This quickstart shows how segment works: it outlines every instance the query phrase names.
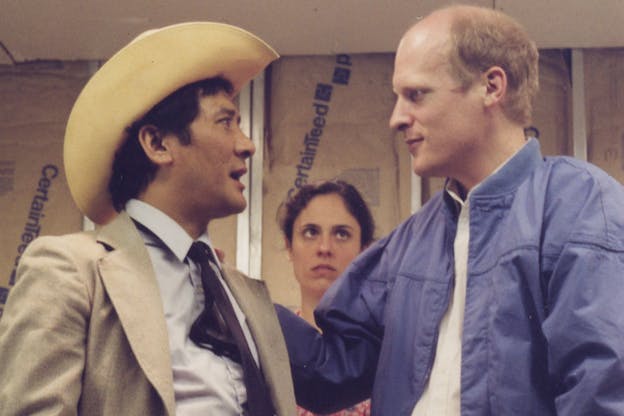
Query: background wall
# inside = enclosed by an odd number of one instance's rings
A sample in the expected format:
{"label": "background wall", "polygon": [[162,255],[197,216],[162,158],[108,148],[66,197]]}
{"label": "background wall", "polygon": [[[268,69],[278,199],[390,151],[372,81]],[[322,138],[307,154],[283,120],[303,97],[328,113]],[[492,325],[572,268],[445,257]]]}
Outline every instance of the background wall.
{"label": "background wall", "polygon": [[615,178],[624,184],[624,48],[617,49],[597,49],[589,50],[585,53],[586,117],[588,128],[588,160],[604,169]]}
{"label": "background wall", "polygon": [[66,121],[73,102],[90,74],[88,65],[81,63],[40,62],[21,66],[0,66],[0,269],[0,316],[10,287],[13,283],[16,264],[27,244],[39,234],[60,234],[81,229],[82,221],[80,213],[72,201],[65,179],[62,158],[62,146]]}
{"label": "background wall", "polygon": [[419,17],[440,6],[452,3],[464,3],[499,9],[513,16],[528,29],[540,48],[591,48],[624,46],[624,0],[462,0],[261,0],[239,0],[217,1],[195,0],[174,1],[168,0],[127,0],[117,2],[73,0],[0,0],[0,38],[5,50],[0,50],[0,64],[38,59],[87,60],[105,59],[144,30],[184,21],[209,20],[239,25],[255,33],[275,47],[283,55],[321,55],[392,52],[404,30]]}

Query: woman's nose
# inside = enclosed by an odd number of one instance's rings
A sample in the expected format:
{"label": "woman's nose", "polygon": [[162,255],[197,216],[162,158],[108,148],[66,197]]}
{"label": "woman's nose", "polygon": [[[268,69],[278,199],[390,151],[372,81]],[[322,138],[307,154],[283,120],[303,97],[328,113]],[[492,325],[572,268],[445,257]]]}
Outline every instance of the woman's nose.
{"label": "woman's nose", "polygon": [[326,255],[331,254],[332,250],[332,245],[331,238],[328,236],[320,236],[319,240],[318,249],[319,254],[324,255]]}

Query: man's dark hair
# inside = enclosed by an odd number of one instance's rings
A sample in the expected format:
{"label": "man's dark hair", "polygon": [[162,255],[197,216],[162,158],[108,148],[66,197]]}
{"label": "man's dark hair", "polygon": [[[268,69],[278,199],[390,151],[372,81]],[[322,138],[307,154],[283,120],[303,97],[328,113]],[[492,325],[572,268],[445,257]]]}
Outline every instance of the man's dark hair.
{"label": "man's dark hair", "polygon": [[189,126],[197,116],[199,112],[199,99],[204,96],[209,96],[224,92],[230,95],[233,91],[233,85],[227,80],[221,77],[214,77],[188,84],[172,93],[157,104],[144,116],[130,125],[126,130],[127,137],[115,155],[112,168],[112,174],[108,187],[114,207],[118,212],[122,210],[128,200],[135,197],[146,188],[156,174],[157,166],[148,159],[139,142],[138,133],[143,126],[150,125],[156,129],[156,133],[162,137],[168,134],[172,134],[176,136],[182,145],[188,145],[191,140]]}

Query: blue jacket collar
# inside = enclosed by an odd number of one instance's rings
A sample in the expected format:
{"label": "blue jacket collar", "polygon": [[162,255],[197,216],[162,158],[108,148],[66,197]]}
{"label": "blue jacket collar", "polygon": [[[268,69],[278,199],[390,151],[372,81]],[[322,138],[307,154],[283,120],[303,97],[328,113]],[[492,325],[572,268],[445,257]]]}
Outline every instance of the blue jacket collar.
{"label": "blue jacket collar", "polygon": [[[478,201],[498,201],[498,205],[505,206],[511,203],[513,199],[509,194],[519,187],[525,180],[543,161],[539,141],[534,138],[529,138],[526,144],[499,169],[493,174],[485,179],[470,195],[471,205]],[[444,200],[448,210],[455,217],[458,213],[458,209],[456,203],[450,195],[444,191],[443,194]]]}
{"label": "blue jacket collar", "polygon": [[512,192],[519,187],[522,182],[530,175],[543,160],[540,149],[540,145],[536,138],[530,138],[522,148],[494,174],[488,177],[482,182],[480,186],[471,193],[471,198],[490,198],[505,194]]}

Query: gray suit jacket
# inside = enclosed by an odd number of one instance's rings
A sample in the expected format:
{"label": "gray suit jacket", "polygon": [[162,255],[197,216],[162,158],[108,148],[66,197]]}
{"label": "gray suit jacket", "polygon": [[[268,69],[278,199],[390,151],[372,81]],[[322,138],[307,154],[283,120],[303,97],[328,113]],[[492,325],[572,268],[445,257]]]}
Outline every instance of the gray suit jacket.
{"label": "gray suit jacket", "polygon": [[[58,237],[40,237],[31,243],[22,257],[18,271],[18,280],[11,292],[0,325],[0,415],[47,414],[52,415],[175,415],[175,406],[168,337],[158,285],[144,243],[129,217],[123,212],[111,222],[97,230]],[[296,411],[288,357],[283,337],[266,287],[262,281],[251,279],[232,269],[226,269],[224,277],[244,313],[258,349],[260,361],[278,416],[292,416]]]}

